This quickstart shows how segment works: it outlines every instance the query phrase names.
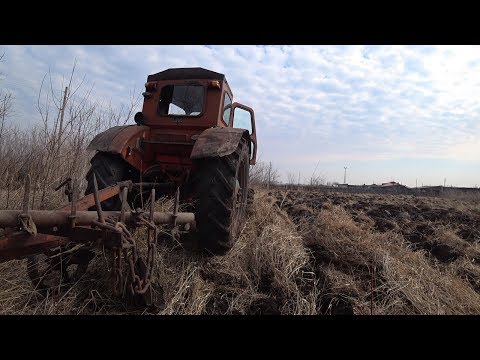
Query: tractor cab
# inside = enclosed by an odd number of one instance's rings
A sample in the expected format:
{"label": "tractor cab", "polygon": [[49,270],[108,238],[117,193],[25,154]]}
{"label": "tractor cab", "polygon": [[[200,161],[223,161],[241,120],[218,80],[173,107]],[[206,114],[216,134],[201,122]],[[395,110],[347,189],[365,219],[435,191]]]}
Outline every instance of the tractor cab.
{"label": "tractor cab", "polygon": [[179,68],[177,69],[170,69],[148,76],[145,86],[144,99],[142,113],[137,114],[136,121],[141,124],[153,127],[173,127],[180,126],[190,128],[228,127],[233,95],[224,74],[200,68]]}
{"label": "tractor cab", "polygon": [[135,122],[139,125],[146,125],[153,129],[161,129],[164,138],[167,130],[173,130],[172,139],[180,131],[192,137],[198,136],[202,130],[210,128],[232,128],[248,130],[252,142],[251,151],[251,165],[255,164],[256,154],[256,140],[255,121],[253,109],[244,105],[233,102],[233,94],[224,74],[201,68],[173,68],[148,76],[145,86],[143,110],[135,115]]}

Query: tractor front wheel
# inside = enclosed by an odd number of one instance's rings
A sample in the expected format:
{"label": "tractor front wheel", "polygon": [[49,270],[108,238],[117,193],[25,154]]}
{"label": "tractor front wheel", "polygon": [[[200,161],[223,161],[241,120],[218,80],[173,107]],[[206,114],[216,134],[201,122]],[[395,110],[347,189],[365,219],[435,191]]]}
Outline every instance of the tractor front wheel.
{"label": "tractor front wheel", "polygon": [[[87,173],[86,177],[87,183],[87,188],[84,195],[92,194],[94,190],[93,174],[95,173],[99,190],[115,184],[125,179],[128,170],[125,162],[119,156],[102,152],[98,152],[90,161],[91,167]],[[103,211],[117,211],[121,210],[121,201],[119,196],[115,194],[115,196],[102,202],[101,205]],[[96,210],[95,205],[88,210]]]}
{"label": "tractor front wheel", "polygon": [[223,255],[231,249],[241,230],[241,226],[246,213],[248,190],[249,163],[248,142],[243,137],[236,150],[228,156],[201,159],[196,162],[198,166],[196,192],[197,201],[195,215],[196,224],[198,231],[200,247],[210,253],[216,255]]}

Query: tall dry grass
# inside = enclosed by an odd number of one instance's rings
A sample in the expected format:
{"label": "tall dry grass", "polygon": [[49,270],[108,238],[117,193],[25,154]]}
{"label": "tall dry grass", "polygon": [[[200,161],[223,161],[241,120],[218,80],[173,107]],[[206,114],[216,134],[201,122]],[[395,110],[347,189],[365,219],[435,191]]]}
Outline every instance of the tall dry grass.
{"label": "tall dry grass", "polygon": [[[190,251],[183,245],[174,241],[161,241],[158,247],[153,284],[155,308],[138,308],[121,299],[113,297],[110,291],[107,255],[99,252],[84,277],[70,289],[45,298],[33,291],[32,286],[27,280],[24,261],[14,261],[0,265],[0,313],[9,314],[209,314],[475,314],[480,311],[480,297],[477,291],[480,280],[478,266],[464,256],[449,264],[440,264],[425,251],[413,251],[410,244],[399,233],[391,231],[380,233],[353,220],[350,214],[341,206],[327,203],[320,209],[312,209],[296,219],[279,207],[277,201],[265,191],[257,191],[252,210],[233,249],[224,257],[206,257]],[[458,242],[448,228],[438,227],[434,235],[438,241]],[[173,202],[161,199],[158,203],[158,210],[170,210]],[[469,249],[462,247],[472,258],[476,256],[476,246]],[[143,233],[139,232],[135,235],[141,244]]]}
{"label": "tall dry grass", "polygon": [[[273,199],[260,192],[254,201],[252,214],[245,223],[240,236],[231,252],[222,257],[206,257],[189,252],[178,245],[160,244],[156,259],[156,266],[153,288],[157,309],[148,311],[160,314],[250,314],[255,313],[316,314],[319,292],[310,262],[310,256],[303,246],[302,239],[295,231],[292,223],[273,206]],[[104,254],[98,253],[85,276],[65,293],[60,293],[56,297],[44,298],[34,292],[31,285],[27,280],[24,261],[13,261],[0,265],[0,314],[26,314],[143,313],[147,310],[130,307],[110,294],[108,282],[108,266]]]}

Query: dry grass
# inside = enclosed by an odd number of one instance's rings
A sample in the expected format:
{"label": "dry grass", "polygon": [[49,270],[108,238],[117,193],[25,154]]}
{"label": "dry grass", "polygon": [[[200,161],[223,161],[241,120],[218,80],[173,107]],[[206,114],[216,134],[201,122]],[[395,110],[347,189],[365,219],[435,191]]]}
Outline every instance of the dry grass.
{"label": "dry grass", "polygon": [[[187,252],[178,245],[165,244],[160,245],[156,258],[156,274],[154,280],[154,296],[158,307],[155,313],[162,314],[222,314],[275,313],[308,314],[316,312],[317,289],[311,285],[311,291],[304,291],[305,284],[314,282],[309,269],[309,256],[303,246],[301,238],[294,230],[292,225],[272,204],[274,200],[261,193],[255,201],[253,215],[249,217],[234,248],[224,257],[205,257]],[[102,253],[93,260],[86,277],[67,291],[54,298],[43,298],[34,292],[26,276],[25,261],[13,261],[0,265],[0,312],[6,314],[25,314],[138,313],[146,310],[130,308],[111,296],[108,285],[108,266]],[[160,202],[157,209],[170,208],[170,202]]]}
{"label": "dry grass", "polygon": [[[431,221],[429,244],[443,244],[458,255],[454,260],[440,261],[424,248],[415,248],[404,230],[416,227],[415,214],[404,209],[398,213],[396,230],[377,231],[377,219],[366,205],[353,215],[350,211],[357,201],[367,201],[365,197],[342,199],[335,198],[327,199],[317,194],[297,194],[289,195],[284,192],[270,193],[259,191],[256,196],[252,210],[233,249],[224,257],[205,257],[191,252],[180,243],[163,240],[159,243],[156,259],[156,271],[153,286],[156,308],[145,309],[132,306],[112,296],[108,283],[109,271],[106,254],[98,253],[84,278],[68,289],[45,298],[35,292],[27,278],[25,261],[12,261],[0,265],[0,314],[7,314],[297,314],[475,314],[480,312],[480,269],[476,262],[479,258],[478,240],[467,242],[459,235],[460,227]],[[169,210],[172,204],[171,200],[162,199],[157,204],[157,210]],[[380,196],[377,201],[379,207],[393,203]],[[407,199],[396,200],[402,205],[408,203]],[[140,232],[135,235],[140,240],[144,234]],[[444,206],[432,203],[427,206]]]}
{"label": "dry grass", "polygon": [[302,285],[310,280],[306,274],[309,262],[309,257],[302,244],[302,239],[292,229],[293,225],[272,206],[272,199],[261,193],[254,203],[254,214],[246,221],[240,237],[232,250],[226,256],[209,258],[185,254],[183,250],[163,246],[158,257],[158,275],[155,283],[157,287],[163,289],[164,307],[159,313],[166,314],[245,314],[263,310],[270,312],[301,314],[315,313],[315,290],[302,294]]}

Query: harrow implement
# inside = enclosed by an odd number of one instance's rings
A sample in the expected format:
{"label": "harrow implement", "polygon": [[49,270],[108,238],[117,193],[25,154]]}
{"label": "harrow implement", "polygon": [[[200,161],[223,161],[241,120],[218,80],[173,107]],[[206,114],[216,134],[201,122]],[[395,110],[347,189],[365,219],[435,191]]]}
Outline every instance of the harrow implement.
{"label": "harrow implement", "polygon": [[[117,296],[130,296],[137,302],[147,305],[152,305],[152,291],[151,284],[155,261],[158,225],[171,225],[173,234],[195,230],[195,214],[187,212],[178,212],[179,198],[179,189],[177,188],[173,212],[154,212],[155,190],[163,185],[124,181],[100,190],[94,177],[94,192],[78,199],[78,185],[69,178],[58,187],[64,186],[70,202],[55,210],[29,210],[30,186],[30,176],[26,177],[22,210],[0,210],[0,262],[27,258],[28,276],[37,290],[46,291],[51,288],[51,274],[55,271],[60,272],[62,283],[70,283],[80,278],[85,272],[90,261],[94,256],[93,249],[102,249],[109,256],[112,291]],[[151,188],[149,210],[131,209],[127,202],[128,192],[134,187]],[[119,194],[122,204],[121,211],[102,211],[101,202]],[[140,251],[138,242],[132,235],[133,230],[142,227],[147,229],[146,239],[147,249],[145,255]],[[73,273],[69,271],[72,264],[77,266]],[[89,211],[94,205],[97,210]]]}

